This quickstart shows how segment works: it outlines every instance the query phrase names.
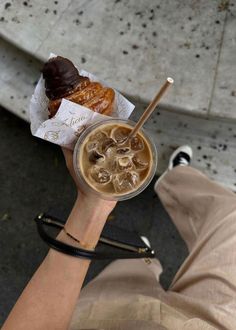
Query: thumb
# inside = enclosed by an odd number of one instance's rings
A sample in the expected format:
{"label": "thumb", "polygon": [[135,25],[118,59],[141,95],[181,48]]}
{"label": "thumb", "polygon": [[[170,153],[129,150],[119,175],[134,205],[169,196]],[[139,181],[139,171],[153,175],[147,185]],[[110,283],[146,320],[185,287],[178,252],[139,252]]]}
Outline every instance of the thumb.
{"label": "thumb", "polygon": [[66,162],[67,167],[70,168],[72,166],[73,162],[73,152],[69,149],[63,147],[61,148]]}

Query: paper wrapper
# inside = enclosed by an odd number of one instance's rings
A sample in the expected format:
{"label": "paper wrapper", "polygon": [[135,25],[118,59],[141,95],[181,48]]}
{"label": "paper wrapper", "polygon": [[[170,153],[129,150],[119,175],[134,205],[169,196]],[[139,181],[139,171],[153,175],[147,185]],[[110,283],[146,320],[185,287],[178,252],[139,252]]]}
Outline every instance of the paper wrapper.
{"label": "paper wrapper", "polygon": [[[96,122],[111,118],[111,116],[102,115],[80,105],[65,99],[63,99],[59,108],[56,114],[53,118],[49,119],[48,104],[49,101],[45,93],[44,80],[41,76],[37,84],[33,95],[30,102],[30,118],[32,135],[67,148],[73,149],[76,142],[81,131],[84,126],[88,126]],[[132,112],[135,106],[118,92],[115,89],[115,95],[114,110],[112,114],[112,117],[123,119],[128,119]],[[84,70],[79,70],[80,75],[88,77],[92,81],[100,82],[104,86],[108,85],[94,75]],[[57,55],[51,54],[50,58]]]}

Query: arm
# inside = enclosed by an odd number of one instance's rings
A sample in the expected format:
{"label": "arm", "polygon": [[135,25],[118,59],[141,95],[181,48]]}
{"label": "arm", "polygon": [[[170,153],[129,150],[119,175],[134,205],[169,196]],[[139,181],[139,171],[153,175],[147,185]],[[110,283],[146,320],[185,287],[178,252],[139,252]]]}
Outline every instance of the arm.
{"label": "arm", "polygon": [[[74,308],[90,263],[90,260],[75,258],[50,249],[48,254],[24,290],[11,312],[2,328],[3,330],[22,329],[26,330],[37,329],[67,329],[69,325]],[[85,195],[79,192],[76,201],[66,224],[67,231],[79,240],[82,244],[88,248],[95,247],[98,241],[107,217],[114,207],[116,203],[112,201],[105,201],[89,195]],[[61,231],[57,238],[72,245],[77,243]],[[66,151],[65,155],[68,167],[73,177],[74,175],[71,165],[72,160],[70,152]]]}

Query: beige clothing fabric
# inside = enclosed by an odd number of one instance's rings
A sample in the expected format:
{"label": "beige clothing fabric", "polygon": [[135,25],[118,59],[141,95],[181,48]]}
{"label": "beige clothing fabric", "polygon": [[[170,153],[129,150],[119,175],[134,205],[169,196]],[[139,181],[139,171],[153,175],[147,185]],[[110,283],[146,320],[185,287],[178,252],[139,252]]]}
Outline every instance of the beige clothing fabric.
{"label": "beige clothing fabric", "polygon": [[74,313],[70,328],[72,330],[86,329],[123,330],[181,329],[223,329],[231,330],[236,329],[236,197],[234,193],[223,188],[210,180],[198,171],[190,167],[178,166],[166,174],[158,184],[157,192],[163,204],[189,248],[189,255],[178,271],[168,291],[164,291],[158,280],[162,269],[159,260],[118,260],[110,264],[105,270],[83,289]]}

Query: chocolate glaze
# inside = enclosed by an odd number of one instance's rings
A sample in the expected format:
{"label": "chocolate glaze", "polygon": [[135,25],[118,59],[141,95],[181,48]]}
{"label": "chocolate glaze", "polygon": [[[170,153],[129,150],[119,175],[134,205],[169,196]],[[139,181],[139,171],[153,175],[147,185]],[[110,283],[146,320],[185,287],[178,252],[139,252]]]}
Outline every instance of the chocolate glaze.
{"label": "chocolate glaze", "polygon": [[51,59],[44,64],[42,71],[43,77],[45,80],[45,92],[47,96],[50,100],[54,100],[63,97],[72,93],[75,88],[84,77],[80,76],[78,71],[70,60],[60,56],[58,56]]}

